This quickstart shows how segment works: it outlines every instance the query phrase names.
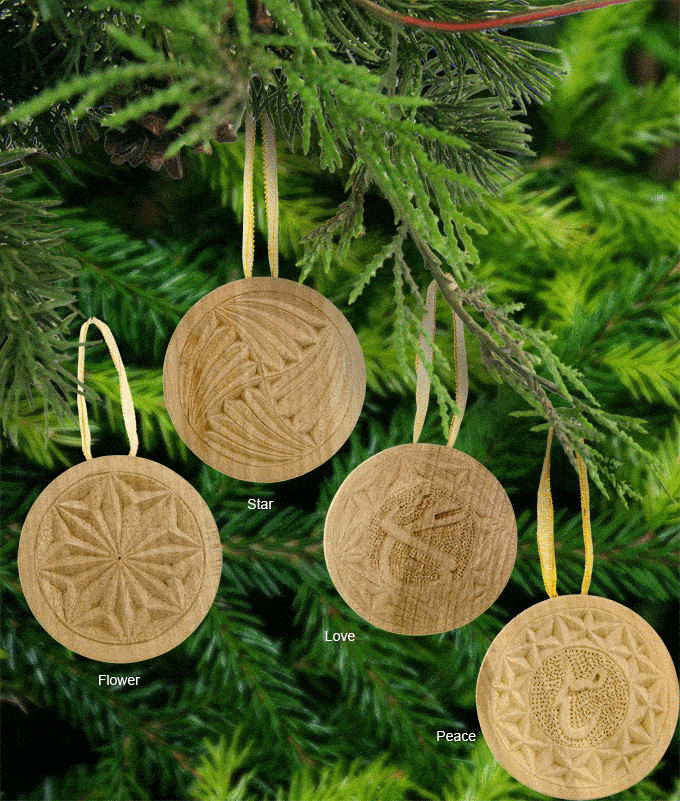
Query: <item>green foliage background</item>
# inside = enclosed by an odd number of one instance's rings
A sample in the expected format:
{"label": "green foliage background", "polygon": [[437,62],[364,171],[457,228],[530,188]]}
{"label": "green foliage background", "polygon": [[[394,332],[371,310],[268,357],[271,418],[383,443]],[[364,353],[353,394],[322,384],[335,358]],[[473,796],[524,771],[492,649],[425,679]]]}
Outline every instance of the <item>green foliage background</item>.
{"label": "green foliage background", "polygon": [[[234,481],[201,464],[179,441],[163,405],[161,369],[166,345],[181,315],[211,289],[240,277],[242,143],[214,144],[212,154],[185,154],[183,182],[149,170],[109,164],[96,121],[87,121],[91,134],[59,123],[70,144],[58,159],[28,155],[30,173],[7,156],[0,192],[0,273],[2,469],[3,691],[4,798],[335,801],[433,798],[445,801],[545,798],[524,788],[501,769],[483,744],[436,743],[436,729],[478,731],[473,694],[479,665],[492,639],[510,618],[544,597],[535,542],[535,502],[546,432],[526,415],[527,402],[497,377],[497,366],[474,337],[468,337],[472,394],[457,445],[495,473],[510,495],[518,519],[519,553],[510,584],[488,612],[458,631],[431,637],[403,638],[374,629],[344,604],[329,581],[321,545],[325,511],[346,474],[376,451],[411,440],[413,415],[414,324],[428,276],[415,246],[400,241],[384,191],[367,188],[362,238],[337,228],[318,229],[344,202],[350,166],[310,129],[307,156],[280,143],[282,275],[296,279],[304,268],[308,282],[340,307],[359,336],[368,366],[368,391],[362,416],[349,441],[330,462],[296,481],[260,486]],[[493,195],[459,188],[455,208],[480,264],[466,267],[497,305],[523,303],[514,320],[555,335],[552,349],[610,414],[641,418],[646,426],[631,437],[599,439],[603,462],[639,497],[628,505],[593,490],[592,509],[596,557],[592,591],[631,606],[658,630],[677,660],[680,504],[680,269],[677,262],[680,189],[676,174],[660,171],[658,153],[678,141],[678,61],[663,4],[642,2],[583,15],[530,33],[564,52],[541,57],[567,70],[544,105],[527,108],[535,156],[518,140],[516,177],[499,179],[490,149],[479,154]],[[78,325],[91,314],[104,319],[115,333],[128,371],[142,439],[140,454],[174,468],[198,489],[215,515],[223,544],[223,574],[215,605],[196,632],[166,656],[122,668],[86,660],[55,643],[34,620],[21,592],[15,559],[22,522],[39,492],[68,466],[81,461],[73,382]],[[553,465],[560,592],[577,592],[583,568],[577,479],[567,458],[555,448]],[[115,371],[100,345],[90,349],[87,374],[97,455],[126,452]],[[679,799],[677,735],[658,771],[618,799]],[[452,333],[445,302],[440,297],[435,368],[442,418],[450,412]],[[643,86],[631,81],[633,54],[643,48],[655,56],[661,75]],[[139,687],[114,690],[98,685],[99,673],[139,675]],[[39,754],[33,773],[14,770],[14,750]],[[442,442],[441,422],[433,407],[421,441]],[[356,632],[352,646],[326,643],[323,632]],[[251,496],[275,500],[271,512],[247,511]],[[257,186],[257,227],[265,229],[261,182]],[[266,274],[264,238],[259,236],[257,272]],[[657,460],[641,459],[641,446]]]}

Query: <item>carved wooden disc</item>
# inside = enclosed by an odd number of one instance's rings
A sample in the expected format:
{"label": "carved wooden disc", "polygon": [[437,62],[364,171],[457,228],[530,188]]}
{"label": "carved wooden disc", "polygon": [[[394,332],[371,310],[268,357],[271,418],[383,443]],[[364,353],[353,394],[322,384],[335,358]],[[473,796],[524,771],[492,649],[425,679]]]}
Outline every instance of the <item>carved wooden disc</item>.
{"label": "carved wooden disc", "polygon": [[343,444],[354,427],[362,408],[366,383],[365,363],[359,341],[346,319],[332,303],[311,288],[284,279],[260,277],[236,281],[216,289],[191,308],[172,335],[164,363],[164,393],[167,407],[176,429],[188,447],[206,463],[232,477],[247,481],[268,482],[285,480],[307,473],[330,458]]}
{"label": "carved wooden disc", "polygon": [[61,644],[88,658],[109,662],[133,662],[157,656],[182,643],[202,621],[214,599],[220,579],[222,559],[220,538],[210,510],[195,489],[175,472],[155,462],[132,456],[104,456],[75,465],[49,484],[31,508],[22,529],[18,558],[20,580],[27,602],[40,624]]}
{"label": "carved wooden disc", "polygon": [[472,457],[451,448],[428,444],[411,444],[394,447],[379,453],[357,467],[342,484],[329,508],[324,531],[324,553],[331,578],[340,595],[362,618],[383,629],[400,634],[421,635],[438,633],[459,627],[481,614],[494,602],[508,581],[515,561],[517,543],[516,524],[510,500],[497,479]]}
{"label": "carved wooden disc", "polygon": [[483,661],[477,684],[477,708],[484,739],[501,765],[518,780],[534,790],[563,799],[596,799],[622,791],[638,783],[659,762],[672,738],[678,716],[679,700],[678,683],[671,657],[657,633],[640,616],[616,602],[596,596],[572,595],[549,599],[530,607],[511,621],[494,640]]}

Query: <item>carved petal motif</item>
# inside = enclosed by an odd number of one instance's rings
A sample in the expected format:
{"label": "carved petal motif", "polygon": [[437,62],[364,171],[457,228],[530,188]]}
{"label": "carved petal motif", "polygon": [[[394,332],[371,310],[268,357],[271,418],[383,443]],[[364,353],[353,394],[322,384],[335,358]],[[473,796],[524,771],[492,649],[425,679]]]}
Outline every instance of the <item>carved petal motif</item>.
{"label": "carved petal motif", "polygon": [[204,568],[204,556],[193,515],[184,502],[159,482],[138,475],[108,474],[82,480],[60,498],[43,520],[36,550],[40,588],[47,603],[61,622],[76,633],[99,642],[120,644],[146,641],[169,629],[193,602],[199,589]]}

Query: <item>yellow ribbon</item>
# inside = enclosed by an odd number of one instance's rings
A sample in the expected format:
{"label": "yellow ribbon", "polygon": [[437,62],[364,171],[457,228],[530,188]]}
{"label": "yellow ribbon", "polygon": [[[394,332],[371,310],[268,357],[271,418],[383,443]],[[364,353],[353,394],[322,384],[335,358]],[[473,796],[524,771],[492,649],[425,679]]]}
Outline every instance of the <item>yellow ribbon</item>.
{"label": "yellow ribbon", "polygon": [[246,278],[251,278],[254,256],[254,218],[253,195],[253,174],[255,127],[252,112],[248,111],[246,116],[245,127],[245,154],[243,188],[243,221],[242,250],[243,270]]}
{"label": "yellow ribbon", "polygon": [[[468,391],[468,377],[464,330],[463,323],[456,314],[452,311],[454,326],[454,347],[456,394],[455,402],[459,412],[453,416],[449,430],[447,447],[453,447],[461,424],[467,401]],[[437,281],[432,281],[428,287],[426,297],[426,310],[421,325],[421,333],[419,337],[418,346],[427,362],[432,363],[435,328],[435,315],[437,288]],[[414,426],[413,443],[417,442],[421,434],[429,403],[431,380],[424,363],[416,354],[416,411]],[[453,278],[449,279],[454,290],[458,286]],[[426,333],[430,340],[425,337]]]}
{"label": "yellow ribbon", "polygon": [[[435,324],[435,313],[437,284],[433,280],[428,287],[426,295],[426,310],[421,323],[421,331],[419,335],[418,344],[419,351],[416,355],[415,365],[416,369],[416,411],[414,425],[413,442],[417,443],[421,434],[429,403],[430,383],[430,378],[426,368],[420,357],[421,350],[427,362],[433,363],[433,347]],[[429,340],[425,338],[423,331],[429,335]]]}
{"label": "yellow ribbon", "polygon": [[[537,502],[537,540],[543,580],[548,597],[557,597],[556,583],[557,579],[554,540],[554,516],[550,482],[550,452],[554,428],[549,429],[547,444],[539,486]],[[588,594],[593,566],[593,548],[590,518],[588,476],[586,466],[579,454],[576,455],[578,465],[585,558],[584,574],[580,594]]]}
{"label": "yellow ribbon", "polygon": [[80,388],[77,397],[77,402],[82,449],[86,459],[91,461],[91,435],[89,427],[87,408],[82,390],[84,386],[85,358],[85,343],[89,326],[93,324],[99,328],[107,345],[115,367],[119,375],[121,402],[123,417],[130,445],[130,456],[135,456],[138,449],[138,439],[133,402],[123,363],[113,335],[109,327],[104,323],[96,318],[89,318],[81,327],[80,332],[77,371],[77,380]]}
{"label": "yellow ribbon", "polygon": [[[278,277],[278,233],[279,217],[277,163],[275,129],[268,115],[264,114],[262,119],[264,155],[265,189],[268,229],[268,247],[270,270],[272,277]],[[243,220],[242,253],[244,274],[246,278],[252,277],[254,258],[254,217],[253,184],[255,133],[255,123],[252,112],[247,112],[245,123],[245,154],[243,192]]]}

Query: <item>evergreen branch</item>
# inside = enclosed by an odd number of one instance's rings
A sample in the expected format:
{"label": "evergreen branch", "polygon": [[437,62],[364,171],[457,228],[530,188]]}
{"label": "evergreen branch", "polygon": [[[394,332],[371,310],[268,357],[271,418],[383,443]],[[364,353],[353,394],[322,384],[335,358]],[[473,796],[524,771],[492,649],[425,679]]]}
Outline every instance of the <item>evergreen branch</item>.
{"label": "evergreen branch", "polygon": [[152,77],[191,77],[190,67],[174,62],[157,60],[151,63],[129,64],[116,69],[95,71],[89,74],[60,82],[54,88],[45,90],[33,99],[10,110],[0,118],[0,126],[5,126],[11,123],[20,122],[46,111],[59,103],[83,94],[88,102],[81,101],[81,108],[93,106],[111,90],[126,84]]}
{"label": "evergreen branch", "polygon": [[680,419],[676,416],[669,427],[659,439],[654,455],[659,464],[659,470],[655,472],[649,469],[645,463],[633,458],[627,461],[633,466],[631,482],[635,486],[646,486],[642,493],[642,503],[646,520],[652,523],[652,527],[657,528],[665,524],[680,526],[680,462],[678,455],[680,448]]}
{"label": "evergreen branch", "polygon": [[629,246],[633,245],[649,258],[657,258],[677,251],[677,237],[675,233],[675,223],[680,215],[680,190],[677,186],[668,188],[639,176],[634,181],[624,175],[613,175],[611,171],[585,168],[576,170],[572,178],[574,189],[582,206],[595,221],[611,226],[612,233],[628,238]]}
{"label": "evergreen branch", "polygon": [[367,264],[364,270],[355,283],[350,294],[348,301],[349,304],[354,303],[361,294],[380,268],[389,260],[395,258],[396,253],[400,251],[403,246],[404,234],[405,233],[401,232],[396,235],[379,251],[375,255]]}
{"label": "evergreen branch", "polygon": [[[381,396],[385,396],[387,392],[400,395],[411,388],[411,371],[407,374],[401,370],[394,349],[391,345],[394,335],[392,328],[387,329],[387,321],[385,318],[374,326],[369,324],[357,332],[366,363],[367,375],[367,389]],[[373,317],[378,318],[377,312]]]}
{"label": "evergreen branch", "polygon": [[[628,598],[653,597],[660,602],[669,602],[680,590],[680,580],[675,569],[680,549],[680,538],[677,528],[671,525],[650,525],[641,511],[631,513],[628,509],[617,508],[597,515],[594,527],[595,547],[592,591],[622,601]],[[566,594],[578,592],[581,582],[584,560],[582,525],[580,513],[567,517],[566,513],[558,512],[555,525],[555,543],[558,572],[559,592]],[[519,587],[530,588],[532,598],[542,598],[545,592],[540,570],[536,542],[536,525],[532,515],[518,521],[518,534],[519,542],[516,569],[511,581]]]}
{"label": "evergreen branch", "polygon": [[[300,589],[297,596],[297,622],[304,627],[309,646],[296,648],[296,667],[308,675],[308,681],[315,683],[329,676],[338,683],[343,705],[355,709],[357,719],[351,731],[343,731],[342,735],[352,740],[346,744],[355,747],[360,743],[365,754],[380,753],[388,743],[392,754],[414,764],[419,761],[415,754],[420,751],[420,758],[427,760],[434,750],[434,745],[426,733],[434,726],[451,724],[458,716],[446,709],[437,696],[437,673],[438,655],[431,653],[433,648],[412,648],[399,637],[381,635],[380,640],[370,636],[370,628],[338,600],[326,577],[324,581]],[[350,653],[343,653],[324,644],[322,632],[346,634],[354,633],[356,638]],[[337,702],[334,698],[325,697],[325,705],[335,709]],[[474,667],[468,663],[463,671],[474,673]]]}
{"label": "evergreen branch", "polygon": [[589,116],[589,125],[584,131],[585,135],[578,143],[578,147],[588,151],[591,159],[600,154],[607,159],[618,158],[633,164],[638,153],[651,154],[673,146],[680,138],[680,86],[676,77],[669,74],[660,85],[648,84],[626,94],[626,102],[597,104]]}
{"label": "evergreen branch", "polygon": [[[64,254],[63,231],[58,228],[49,207],[53,204],[42,201],[24,201],[13,199],[8,190],[7,181],[26,171],[17,168],[0,175],[0,429],[15,447],[22,437],[18,424],[19,412],[26,400],[35,409],[36,396],[43,396],[44,426],[45,433],[51,416],[65,420],[68,416],[68,394],[75,391],[75,381],[67,366],[70,357],[68,350],[75,347],[68,341],[70,325],[76,316],[75,297],[71,289],[76,275],[77,262]],[[5,155],[4,164],[11,163],[11,158]]]}
{"label": "evergreen branch", "polygon": [[476,801],[545,801],[546,796],[530,789],[520,783],[506,772],[499,764],[482,738],[478,738],[468,758],[457,763],[449,784],[444,789],[443,801],[459,801],[467,797]]}
{"label": "evergreen branch", "polygon": [[679,403],[677,378],[680,373],[680,342],[666,342],[649,342],[633,347],[629,344],[612,344],[600,358],[602,363],[608,365],[614,372],[622,383],[636,399],[643,398],[650,403],[660,399],[670,406],[678,407]]}
{"label": "evergreen branch", "polygon": [[[508,320],[503,311],[491,305],[483,292],[453,290],[450,281],[441,269],[440,262],[417,229],[407,223],[410,235],[421,253],[426,267],[434,277],[447,302],[471,332],[478,338],[487,358],[505,381],[525,398],[533,408],[540,411],[552,427],[572,465],[578,471],[576,452],[580,454],[589,469],[591,478],[606,496],[606,490],[602,481],[602,470],[620,493],[626,494],[630,489],[619,481],[605,468],[603,459],[599,453],[580,441],[586,436],[602,439],[603,435],[597,432],[597,426],[617,435],[630,444],[634,443],[620,424],[624,423],[630,428],[636,424],[633,420],[616,419],[594,406],[585,403],[572,396],[562,378],[567,375],[580,390],[586,389],[576,373],[563,365],[552,355],[547,361],[555,383],[548,382],[537,374],[533,358],[523,347],[523,340],[527,338],[542,351],[544,359],[550,351],[544,343],[545,335],[520,327]],[[463,307],[461,296],[487,320],[501,340],[501,345],[475,321]],[[546,390],[564,398],[572,407],[557,407],[550,401]],[[587,415],[593,419],[596,426],[588,422]]]}
{"label": "evergreen branch", "polygon": [[60,465],[66,468],[73,464],[71,454],[81,447],[81,439],[75,409],[76,384],[75,380],[70,395],[72,400],[64,400],[64,413],[60,416],[53,412],[45,412],[45,398],[50,397],[48,392],[34,398],[32,406],[28,399],[23,400],[13,414],[7,429],[7,436],[13,448],[35,464],[43,467],[50,468]]}
{"label": "evergreen branch", "polygon": [[[602,112],[601,103],[611,110],[613,102],[611,87],[628,83],[622,68],[624,54],[632,44],[651,7],[650,3],[633,3],[618,9],[612,8],[601,13],[570,18],[567,23],[562,41],[565,58],[571,69],[556,88],[546,111],[557,141],[568,141],[588,159],[591,157],[588,149],[598,137],[590,137],[590,113],[601,118]],[[583,151],[580,147],[580,136],[587,140]],[[607,130],[599,129],[606,136]]]}
{"label": "evergreen branch", "polygon": [[[591,478],[605,495],[603,476],[613,483],[622,497],[631,492],[625,481],[617,481],[604,457],[597,451],[581,441],[586,437],[602,441],[606,430],[632,446],[633,440],[626,430],[639,430],[639,423],[631,419],[617,418],[597,408],[594,398],[576,370],[565,365],[553,354],[548,344],[549,335],[520,326],[509,318],[508,309],[496,308],[487,300],[484,290],[469,289],[464,300],[482,315],[491,326],[495,334],[495,339],[465,311],[460,301],[461,293],[452,290],[434,251],[454,254],[449,260],[459,283],[466,273],[461,270],[457,231],[449,228],[447,237],[442,236],[438,229],[427,225],[415,211],[410,195],[417,197],[416,209],[425,207],[428,199],[416,188],[406,194],[400,182],[382,166],[370,175],[386,196],[420,252],[426,267],[436,279],[447,301],[481,343],[484,360],[556,429],[557,436],[575,469],[577,469],[575,453],[579,452],[588,466]],[[399,346],[405,332],[397,284],[397,311],[395,329],[402,368],[405,361],[403,346]],[[389,162],[389,155],[374,148],[372,153],[361,153],[366,165]],[[551,373],[552,382],[538,375],[536,365],[542,361]],[[558,395],[566,405],[555,406],[548,396],[548,391]],[[524,349],[526,340],[538,351],[538,357]],[[405,181],[410,188],[413,184],[414,178],[405,171]],[[586,401],[573,396],[570,386],[582,394]],[[645,453],[638,444],[639,454]]]}
{"label": "evergreen branch", "polygon": [[276,796],[276,801],[345,801],[352,798],[360,798],[364,801],[383,801],[386,797],[393,801],[407,801],[415,792],[422,801],[436,801],[436,797],[411,781],[406,771],[389,764],[384,756],[363,768],[358,760],[348,766],[341,763],[324,769],[315,777],[309,767],[294,774],[288,787],[279,789]]}
{"label": "evergreen branch", "polygon": [[[165,406],[162,381],[162,369],[142,370],[126,366],[128,381],[134,402],[135,411],[140,427],[140,439],[144,450],[149,451],[160,443],[171,458],[178,455],[182,458],[186,458],[187,448],[176,432]],[[90,387],[103,399],[105,412],[109,426],[113,431],[124,432],[124,427],[120,404],[120,392],[118,375],[114,367],[109,364],[105,366],[93,364],[88,366],[86,374],[86,385]],[[101,414],[96,407],[94,419],[100,418]],[[95,430],[93,438],[95,445],[97,440],[97,433]]]}
{"label": "evergreen branch", "polygon": [[[59,418],[52,412],[43,423],[45,394],[37,396],[33,409],[26,400],[21,404],[12,421],[12,429],[17,431],[13,446],[36,464],[52,468],[58,463],[68,467],[82,458],[80,431],[74,411],[76,391],[75,383],[65,402],[65,417]],[[166,410],[163,395],[161,369],[143,370],[125,366],[134,402],[142,446],[147,452],[161,444],[168,456],[186,459],[187,448],[177,434]],[[120,395],[118,374],[109,361],[102,364],[87,364],[86,391],[89,402],[100,398],[100,403],[94,403],[90,422],[95,446],[105,431],[123,434],[125,430],[120,409]],[[69,359],[68,375],[75,376],[75,363]],[[45,436],[45,424],[50,435]],[[106,428],[101,424],[106,419]]]}
{"label": "evergreen branch", "polygon": [[[324,574],[322,549],[317,517],[303,514],[292,508],[273,514],[244,512],[242,500],[237,511],[231,515],[222,533],[225,562],[223,571],[230,584],[245,593],[255,590],[273,598],[279,595],[283,587],[295,591],[303,581],[317,581]],[[280,535],[282,531],[299,533],[283,541]]]}
{"label": "evergreen branch", "polygon": [[[172,331],[184,313],[207,292],[220,284],[220,264],[230,253],[217,252],[199,239],[195,244],[167,243],[156,240],[140,241],[106,221],[94,218],[89,208],[58,208],[55,213],[64,227],[64,250],[74,262],[80,265],[78,285],[83,315],[103,317],[121,342],[127,342],[139,358],[151,354],[155,360],[161,359]],[[32,192],[41,190],[39,184]]]}
{"label": "evergreen branch", "polygon": [[[363,167],[354,168],[350,183],[350,194],[347,200],[340,205],[336,214],[330,219],[306,235],[301,244],[304,248],[304,255],[298,263],[301,268],[301,281],[311,272],[316,262],[320,259],[324,272],[328,272],[334,255],[338,260],[346,258],[352,242],[364,233],[363,223],[364,201],[367,184]],[[333,248],[335,236],[339,238],[339,248]],[[369,277],[366,282],[374,275],[375,271]],[[354,297],[358,297],[359,291]]]}
{"label": "evergreen branch", "polygon": [[[197,670],[209,684],[212,693],[219,692],[222,704],[227,705],[237,719],[255,719],[261,730],[266,732],[268,754],[261,748],[262,760],[272,760],[271,745],[275,742],[288,767],[317,763],[320,736],[328,732],[328,726],[312,711],[301,706],[302,692],[290,666],[282,657],[280,642],[264,634],[257,620],[252,616],[240,612],[234,598],[227,600],[226,593],[220,593],[199,637],[194,636],[186,645],[198,661]],[[260,764],[261,769],[266,772],[266,765]]]}
{"label": "evergreen branch", "polygon": [[[61,646],[48,652],[39,645],[41,633],[37,623],[32,619],[32,625],[23,628],[19,638],[11,628],[3,632],[3,645],[10,657],[8,681],[11,687],[22,677],[20,696],[28,704],[40,707],[56,705],[63,717],[80,726],[92,743],[103,742],[107,744],[101,750],[105,756],[98,767],[109,779],[104,786],[114,788],[110,796],[139,799],[154,797],[141,786],[152,777],[142,777],[141,761],[133,756],[135,749],[148,750],[157,793],[167,782],[167,765],[189,764],[179,749],[158,734],[156,710],[147,708],[156,687],[149,688],[149,672],[141,665],[137,667],[145,687],[131,688],[124,698],[113,696],[99,680],[101,664],[75,658]],[[106,751],[112,752],[112,764],[107,765]],[[124,764],[124,771],[115,771],[115,763]],[[117,775],[110,775],[111,767]],[[184,745],[191,744],[188,737]]]}
{"label": "evergreen branch", "polygon": [[[242,730],[236,730],[230,745],[223,736],[214,746],[208,739],[204,742],[207,753],[201,755],[201,760],[196,770],[196,780],[192,788],[192,797],[198,801],[248,801],[247,788],[256,771],[242,772],[243,766],[248,762],[252,748],[252,743],[241,746],[239,742]],[[234,777],[238,774],[238,780]]]}

